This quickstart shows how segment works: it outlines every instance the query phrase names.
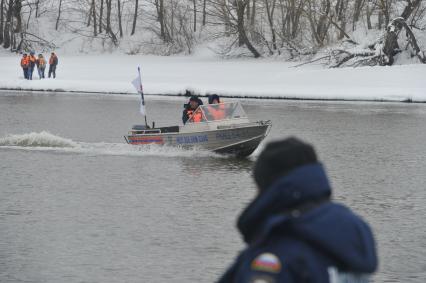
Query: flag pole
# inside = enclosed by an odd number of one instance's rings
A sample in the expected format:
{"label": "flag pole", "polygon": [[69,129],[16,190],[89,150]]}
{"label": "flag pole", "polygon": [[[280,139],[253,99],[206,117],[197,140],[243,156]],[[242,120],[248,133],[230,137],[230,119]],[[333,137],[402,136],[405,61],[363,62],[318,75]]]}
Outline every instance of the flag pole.
{"label": "flag pole", "polygon": [[[140,66],[138,66],[139,82],[140,87],[139,92],[141,96],[141,105],[142,103],[141,107],[145,108],[145,102],[144,98],[142,82],[141,75]],[[149,127],[147,121],[147,116],[145,111],[144,118],[145,120],[145,124],[147,128]]]}

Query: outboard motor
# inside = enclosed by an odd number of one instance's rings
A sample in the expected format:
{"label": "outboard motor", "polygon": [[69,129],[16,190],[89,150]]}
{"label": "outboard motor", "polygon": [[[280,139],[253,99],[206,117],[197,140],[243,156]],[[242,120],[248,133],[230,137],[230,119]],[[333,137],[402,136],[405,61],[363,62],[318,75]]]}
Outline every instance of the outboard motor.
{"label": "outboard motor", "polygon": [[145,125],[133,125],[132,128],[132,130],[139,131],[141,131],[149,129],[149,126]]}

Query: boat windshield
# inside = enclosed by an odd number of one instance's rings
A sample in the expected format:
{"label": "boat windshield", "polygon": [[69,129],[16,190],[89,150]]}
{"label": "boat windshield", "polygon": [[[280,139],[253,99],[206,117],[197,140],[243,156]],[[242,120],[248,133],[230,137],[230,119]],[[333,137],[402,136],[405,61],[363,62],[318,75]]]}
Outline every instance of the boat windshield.
{"label": "boat windshield", "polygon": [[240,103],[238,102],[231,102],[229,103],[224,103],[204,105],[200,105],[188,121],[189,123],[200,122],[217,121],[222,120],[242,118],[248,118]]}

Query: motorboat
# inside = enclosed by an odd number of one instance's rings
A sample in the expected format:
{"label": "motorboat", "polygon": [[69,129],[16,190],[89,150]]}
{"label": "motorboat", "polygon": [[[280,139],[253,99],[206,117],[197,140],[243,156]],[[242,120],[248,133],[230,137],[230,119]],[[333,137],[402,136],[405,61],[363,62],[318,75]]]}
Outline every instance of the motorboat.
{"label": "motorboat", "polygon": [[146,125],[134,125],[127,135],[123,136],[128,144],[137,145],[155,144],[160,145],[175,146],[183,148],[198,148],[224,154],[229,154],[241,157],[249,156],[259,145],[269,132],[272,125],[271,120],[251,122],[247,116],[243,108],[239,102],[224,103],[204,105],[200,105],[184,125],[178,126],[156,127],[149,127]]}

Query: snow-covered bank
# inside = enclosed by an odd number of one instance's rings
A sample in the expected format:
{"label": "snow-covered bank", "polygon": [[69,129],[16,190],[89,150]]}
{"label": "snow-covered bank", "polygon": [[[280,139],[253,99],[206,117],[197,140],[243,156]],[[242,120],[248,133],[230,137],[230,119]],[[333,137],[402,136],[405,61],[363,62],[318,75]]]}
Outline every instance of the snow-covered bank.
{"label": "snow-covered bank", "polygon": [[134,93],[135,91],[130,83],[137,75],[137,65],[142,67],[145,94],[175,95],[184,93],[187,88],[201,94],[217,93],[224,96],[243,97],[350,100],[401,101],[426,102],[426,65],[406,65],[387,67],[373,67],[330,69],[325,69],[319,66],[305,66],[294,68],[295,64],[269,59],[258,60],[254,59],[222,60],[211,57],[173,57],[110,55],[86,56],[63,56],[59,56],[59,65],[57,71],[57,79],[38,80],[37,70],[34,71],[34,81],[25,81],[19,64],[20,56],[10,55],[0,57],[0,89],[41,90],[52,90],[86,92],[119,93]]}

